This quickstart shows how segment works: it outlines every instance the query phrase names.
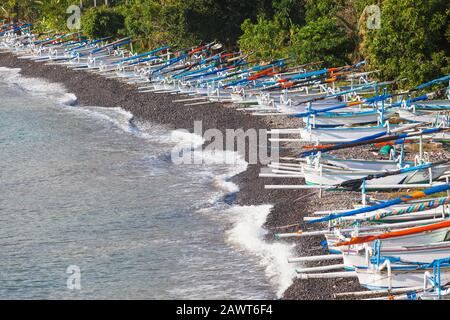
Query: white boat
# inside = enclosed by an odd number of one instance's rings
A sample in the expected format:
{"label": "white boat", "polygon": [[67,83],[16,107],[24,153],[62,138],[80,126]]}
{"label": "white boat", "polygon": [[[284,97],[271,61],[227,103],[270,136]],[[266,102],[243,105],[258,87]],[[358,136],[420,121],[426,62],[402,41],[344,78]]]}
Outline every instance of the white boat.
{"label": "white boat", "polygon": [[[450,207],[448,204],[450,197],[441,197],[443,198],[423,199],[411,202],[391,206],[387,209],[382,209],[371,212],[359,214],[355,216],[341,217],[341,221],[359,221],[359,223],[370,222],[377,222],[390,223],[438,218],[444,218],[450,214]],[[324,216],[332,214],[337,214],[365,207],[363,204],[358,204],[350,209],[318,211],[314,212],[313,217],[304,217],[304,221],[316,219],[319,216]]]}
{"label": "white boat", "polygon": [[[382,173],[379,171],[360,171],[331,169],[319,167],[313,167],[309,165],[302,165],[302,172],[304,175],[306,183],[310,185],[316,185],[335,186],[349,180],[357,179],[361,179],[370,175]],[[411,184],[416,184],[426,182],[437,179],[445,173],[450,167],[449,165],[439,165],[431,168],[432,176],[429,175],[429,169],[410,171],[398,174],[367,180],[366,184],[367,186],[374,185],[388,185]]]}
{"label": "white boat", "polygon": [[399,109],[397,112],[400,118],[401,119],[406,120],[410,122],[421,123],[434,123],[437,119],[438,114],[431,113],[419,112],[417,111],[414,113],[410,111],[403,109]]}
{"label": "white boat", "polygon": [[[350,112],[345,112],[321,113],[311,118],[305,117],[303,119],[304,124],[311,124],[316,127],[320,126],[323,127],[330,127],[345,126],[363,124],[375,123],[379,121],[380,113],[376,110],[368,110],[370,111]],[[395,115],[396,110],[386,110],[383,116],[386,121],[388,119]]]}
{"label": "white boat", "polygon": [[322,156],[321,163],[330,164],[343,169],[355,171],[367,171],[365,170],[382,172],[383,171],[392,171],[397,170],[401,167],[399,161],[389,160],[374,160],[352,159],[348,159],[330,158]]}
{"label": "white boat", "polygon": [[[414,246],[418,244],[423,244],[438,243],[446,241],[448,233],[450,228],[444,228],[440,229],[424,232],[412,235],[403,236],[394,238],[384,239],[382,243],[384,247],[399,247]],[[334,233],[330,233],[325,235],[327,246],[329,251],[335,253],[341,253],[347,251],[352,251],[357,252],[365,247],[359,245],[351,247],[352,246],[345,246],[341,247],[335,245],[338,243],[349,239],[347,235],[341,235]],[[384,233],[383,231],[371,232],[370,235],[376,235]],[[373,247],[373,242],[369,242],[366,246]],[[360,237],[368,234],[362,233],[361,232]]]}
{"label": "white boat", "polygon": [[441,110],[450,110],[450,100],[433,100],[429,101],[417,103],[413,105],[415,109],[420,110],[428,110],[426,111],[434,110],[432,111]]}
{"label": "white boat", "polygon": [[[392,223],[406,221],[411,221],[429,219],[445,217],[449,215],[449,211],[448,206],[444,205],[445,206],[441,206],[422,211],[409,213],[405,214],[388,216],[382,218],[378,221],[383,221],[383,223]],[[356,216],[351,216],[342,219],[346,220],[358,220],[376,216],[376,211],[375,214],[363,214]],[[403,204],[403,205],[394,206],[389,209],[393,210],[399,210],[408,208],[408,205]],[[363,206],[355,206],[356,209]],[[384,212],[381,209],[380,212]]]}
{"label": "white boat", "polygon": [[340,143],[353,141],[362,137],[369,136],[381,133],[386,131],[388,129],[385,127],[378,126],[376,127],[357,127],[319,128],[307,128],[299,129],[299,133],[302,140],[306,142],[315,143]]}
{"label": "white boat", "polygon": [[[412,263],[416,262],[429,263],[433,262],[434,260],[443,259],[450,257],[450,241],[441,242],[437,243],[423,244],[409,245],[396,247],[390,247],[385,245],[383,240],[376,249],[381,257],[395,257],[404,262]],[[343,255],[344,265],[348,268],[363,267],[367,267],[370,263],[369,259],[377,255],[372,248],[367,246],[364,250],[347,250],[343,251]]]}
{"label": "white boat", "polygon": [[[398,266],[386,267],[382,269],[373,266],[371,267],[359,267],[355,269],[359,282],[363,286],[370,290],[375,290],[397,288],[417,287],[423,285],[424,281],[424,273],[426,272],[433,273],[433,267],[427,268],[423,268],[411,266]],[[440,267],[440,278],[442,284],[450,281],[450,266]]]}

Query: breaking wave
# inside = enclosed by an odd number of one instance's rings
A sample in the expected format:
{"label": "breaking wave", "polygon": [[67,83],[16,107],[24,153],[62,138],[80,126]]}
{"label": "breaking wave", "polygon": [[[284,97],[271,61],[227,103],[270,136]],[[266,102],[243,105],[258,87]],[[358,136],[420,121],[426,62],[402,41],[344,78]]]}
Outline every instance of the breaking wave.
{"label": "breaking wave", "polygon": [[31,95],[44,97],[47,99],[54,99],[62,105],[67,105],[71,106],[77,104],[77,97],[72,93],[67,92],[66,88],[62,84],[50,82],[40,78],[24,77],[20,74],[21,68],[10,68],[0,67],[0,78],[5,83],[13,87],[19,88],[26,91]]}
{"label": "breaking wave", "polygon": [[292,284],[294,274],[292,266],[289,265],[288,258],[292,256],[293,245],[282,243],[271,243],[265,240],[268,231],[262,227],[266,221],[267,216],[270,212],[272,205],[262,205],[258,206],[234,206],[226,211],[233,223],[233,227],[227,232],[229,242],[254,255],[258,258],[260,263],[265,269],[266,275],[277,290],[277,296],[280,298],[285,290]]}

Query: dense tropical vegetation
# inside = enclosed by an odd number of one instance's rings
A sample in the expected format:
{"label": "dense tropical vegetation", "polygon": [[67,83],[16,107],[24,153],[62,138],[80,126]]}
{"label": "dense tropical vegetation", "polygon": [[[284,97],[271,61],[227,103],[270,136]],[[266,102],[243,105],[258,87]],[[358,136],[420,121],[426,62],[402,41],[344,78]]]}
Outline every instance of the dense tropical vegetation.
{"label": "dense tropical vegetation", "polygon": [[[166,42],[184,47],[207,41],[219,40],[228,48],[238,48],[262,60],[290,57],[295,61],[301,63],[316,61],[324,61],[326,65],[340,65],[366,59],[370,68],[379,69],[381,78],[408,78],[411,85],[450,72],[450,2],[446,0],[256,0],[249,1],[237,0],[41,0],[4,0],[0,7],[0,16],[32,21],[38,29],[66,31],[67,8],[71,4],[82,5],[82,31],[92,37],[128,35],[134,37],[134,49],[143,50]],[[375,18],[373,8],[368,6],[376,4],[381,8],[380,28],[367,28],[368,24]]]}

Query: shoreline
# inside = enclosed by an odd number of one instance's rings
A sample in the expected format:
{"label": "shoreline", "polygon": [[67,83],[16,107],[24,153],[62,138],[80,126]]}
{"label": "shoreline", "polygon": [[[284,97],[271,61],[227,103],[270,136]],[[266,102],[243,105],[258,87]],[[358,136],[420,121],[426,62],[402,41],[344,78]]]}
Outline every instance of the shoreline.
{"label": "shoreline", "polygon": [[[203,131],[214,128],[223,132],[227,129],[264,129],[300,126],[300,119],[255,117],[240,111],[230,104],[217,103],[197,106],[185,106],[181,103],[173,103],[178,95],[166,95],[151,93],[139,93],[137,89],[113,79],[109,79],[84,71],[76,71],[60,66],[47,65],[43,63],[19,59],[9,53],[0,53],[0,67],[21,68],[21,75],[28,77],[41,78],[62,84],[72,93],[76,95],[78,104],[83,106],[120,107],[132,113],[137,119],[167,126],[173,129],[186,129],[193,133],[194,121],[203,120]],[[239,188],[234,204],[242,206],[263,205],[274,205],[264,225],[269,231],[274,228],[299,222],[301,217],[311,210],[340,206],[344,208],[349,205],[350,196],[341,194],[337,197],[332,195],[319,199],[313,192],[304,190],[264,190],[264,184],[281,183],[289,184],[298,183],[298,179],[263,179],[258,177],[261,166],[249,164],[247,170],[233,177],[231,181],[237,184]],[[284,293],[282,299],[332,299],[334,293],[361,290],[357,279],[325,279],[303,280],[294,279],[293,283]],[[297,254],[310,255],[320,254],[322,250],[320,246],[321,236],[312,238],[302,238],[289,242],[297,244],[295,250]],[[295,146],[289,145],[279,155],[293,154],[296,150]],[[273,236],[269,235],[265,241],[273,241]],[[244,158],[248,159],[248,149]]]}

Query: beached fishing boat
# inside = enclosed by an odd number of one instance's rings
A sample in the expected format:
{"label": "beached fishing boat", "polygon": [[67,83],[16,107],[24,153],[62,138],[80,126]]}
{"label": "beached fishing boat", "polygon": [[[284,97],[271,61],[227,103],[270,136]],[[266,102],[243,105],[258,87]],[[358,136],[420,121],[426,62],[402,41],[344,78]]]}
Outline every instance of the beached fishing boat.
{"label": "beached fishing boat", "polygon": [[384,126],[364,127],[346,127],[324,128],[315,128],[311,127],[300,129],[299,128],[301,140],[310,143],[319,143],[324,144],[339,143],[350,142],[361,138],[380,134],[384,132],[386,134],[404,131],[412,127],[407,126],[391,126],[388,128]]}
{"label": "beached fishing boat", "polygon": [[419,110],[430,111],[443,111],[450,110],[450,100],[434,100],[432,101],[422,102],[414,104],[415,109]]}
{"label": "beached fishing boat", "polygon": [[[421,244],[418,240],[417,244],[398,246],[393,246],[387,245],[382,242],[378,245],[376,242],[371,248],[368,244],[364,249],[358,250],[354,250],[350,249],[342,251],[344,264],[348,268],[366,267],[370,266],[371,260],[381,259],[381,257],[395,257],[400,263],[404,262],[409,263],[419,262],[426,263],[431,263],[435,260],[449,258],[450,256],[450,241],[447,241],[435,243],[429,243]],[[396,261],[392,260],[392,265],[395,265]]]}
{"label": "beached fishing boat", "polygon": [[[424,244],[437,243],[446,241],[450,228],[446,227],[440,229],[418,233],[411,235],[406,235],[393,238],[384,239],[382,242],[384,247],[388,248],[391,247],[400,247],[413,246],[421,243]],[[335,253],[340,253],[354,250],[358,251],[365,247],[363,246],[356,246],[351,245],[342,247],[340,244],[344,242],[350,242],[353,237],[350,232],[345,234],[339,232],[326,234],[325,235],[328,251]],[[363,232],[359,233],[358,237],[369,237],[371,236],[376,237],[389,234],[393,232],[398,232],[400,233],[409,229],[401,229],[397,230],[391,229],[389,231],[377,230],[365,233]],[[373,246],[375,240],[367,242],[369,246]],[[425,220],[429,223],[433,221],[433,219]],[[424,222],[417,222],[419,225]]]}
{"label": "beached fishing boat", "polygon": [[[377,123],[379,120],[380,115],[379,111],[375,110],[370,110],[366,111],[344,112],[333,112],[321,113],[312,118],[307,117],[303,117],[303,121],[306,125],[310,123],[315,127],[334,127],[341,126],[360,125],[364,124]],[[387,120],[395,115],[396,110],[387,110],[383,115],[384,119]]]}
{"label": "beached fishing boat", "polygon": [[[400,271],[404,271],[404,267],[409,264],[408,268],[412,267],[415,272],[414,267],[423,267],[428,264],[427,261],[416,260],[414,261],[403,260],[397,256],[382,256],[381,253],[384,248],[404,247],[408,247],[407,243],[413,241],[412,245],[417,245],[418,243],[431,244],[446,241],[450,225],[449,219],[434,223],[421,225],[411,228],[396,230],[385,233],[368,235],[360,235],[348,239],[342,240],[335,244],[336,247],[344,247],[343,252],[348,245],[350,250],[354,245],[365,244],[372,246],[376,251],[375,256],[371,261],[368,266],[359,265],[360,261],[356,255],[352,263],[352,257],[347,257],[347,262],[351,264],[356,261],[355,267],[356,271],[361,273],[361,277],[358,275],[361,284],[366,286],[368,282],[376,282],[382,280],[379,276],[382,272],[385,265],[383,261],[388,261],[387,267]],[[437,259],[446,254],[444,245],[438,244],[437,246],[442,249],[435,252]],[[425,260],[430,259],[434,261],[432,253],[426,257],[421,258]],[[436,242],[432,240],[444,235],[444,239]],[[417,250],[415,258],[420,258],[420,250]],[[406,281],[400,275],[397,281]],[[427,249],[420,247],[424,250],[432,250],[431,245]],[[380,263],[384,264],[379,269]],[[393,287],[399,287],[399,285],[393,285]],[[406,257],[408,255],[403,249]],[[390,282],[394,280],[389,279]],[[374,259],[376,264],[374,265]]]}
{"label": "beached fishing boat", "polygon": [[[417,266],[413,265],[411,266],[407,265],[405,266],[396,266],[388,267],[390,266],[374,267],[357,267],[355,270],[360,284],[364,287],[371,290],[416,287],[422,285],[424,282],[424,272],[433,273],[434,271],[434,266]],[[450,281],[450,266],[446,265],[440,267],[440,280],[445,283]]]}
{"label": "beached fishing boat", "polygon": [[436,124],[442,126],[449,126],[450,122],[448,113],[432,112],[416,111],[401,109],[400,108],[397,112],[400,118],[409,122],[422,123],[427,123]]}
{"label": "beached fishing boat", "polygon": [[[354,159],[326,158],[323,157],[319,162],[322,163],[332,165],[346,170],[357,171],[362,171],[366,170],[379,172],[384,171],[393,171],[398,169],[401,167],[401,163],[397,160],[374,160]],[[412,164],[410,163],[404,163],[407,164]]]}
{"label": "beached fishing boat", "polygon": [[[340,220],[342,222],[346,221],[357,222],[361,224],[366,223],[389,223],[437,218],[444,218],[450,214],[450,197],[440,197],[442,198],[421,199],[411,202],[393,205],[386,209],[374,210],[376,211],[360,214],[355,216],[341,217]],[[319,216],[326,216],[326,215],[343,213],[352,210],[350,209],[344,209],[342,210],[330,210],[314,212],[312,216],[303,218],[305,221],[312,220]],[[360,209],[366,206],[363,204],[355,204],[353,209]]]}
{"label": "beached fishing boat", "polygon": [[[337,186],[342,184],[343,182],[356,179],[362,179],[368,176],[379,174],[379,171],[360,171],[338,170],[326,169],[320,166],[317,168],[306,165],[302,166],[302,172],[305,178],[306,183],[314,185]],[[397,174],[387,176],[368,180],[366,182],[368,186],[373,185],[382,185],[417,184],[436,180],[448,170],[450,169],[450,165],[433,166],[430,171],[429,168],[422,169],[418,166],[417,169],[408,168]]]}

